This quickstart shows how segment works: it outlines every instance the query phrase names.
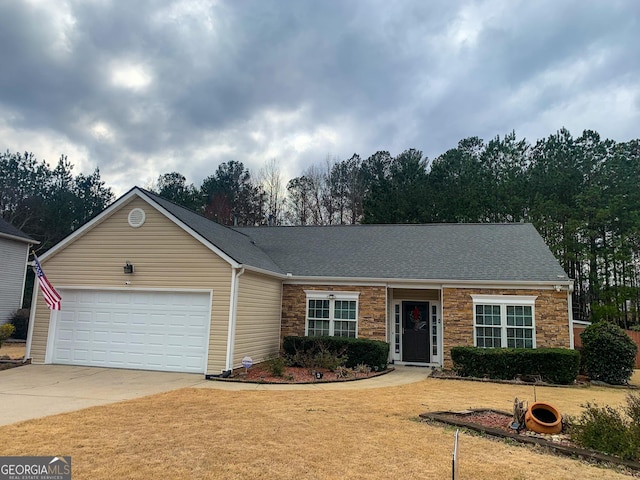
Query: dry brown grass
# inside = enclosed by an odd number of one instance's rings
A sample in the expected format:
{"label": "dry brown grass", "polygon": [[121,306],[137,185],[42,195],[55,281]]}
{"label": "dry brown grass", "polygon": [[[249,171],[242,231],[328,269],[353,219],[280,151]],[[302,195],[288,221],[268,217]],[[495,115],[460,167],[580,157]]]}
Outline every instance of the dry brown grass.
{"label": "dry brown grass", "polygon": [[8,356],[12,359],[23,359],[25,352],[25,343],[10,343],[4,342],[0,348],[0,357]]}
{"label": "dry brown grass", "polygon": [[[453,429],[419,422],[418,414],[428,411],[485,407],[510,410],[515,395],[533,401],[533,387],[430,379],[415,384],[371,390],[281,391],[225,391],[214,389],[185,389],[126,402],[59,415],[0,428],[0,455],[72,455],[74,479],[149,478],[300,479],[377,479],[381,478],[432,479],[450,478]],[[617,471],[499,441],[463,434],[460,443],[461,479],[621,479],[630,477]],[[563,413],[578,414],[584,401],[618,405],[624,401],[627,390],[600,388],[547,388],[536,388],[537,398],[555,404]]]}

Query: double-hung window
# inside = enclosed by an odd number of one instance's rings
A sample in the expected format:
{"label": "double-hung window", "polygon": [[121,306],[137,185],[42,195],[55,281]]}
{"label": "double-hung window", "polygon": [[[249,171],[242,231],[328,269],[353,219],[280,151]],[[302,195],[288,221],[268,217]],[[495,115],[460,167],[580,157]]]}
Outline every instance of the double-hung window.
{"label": "double-hung window", "polygon": [[328,336],[357,337],[357,329],[358,293],[348,292],[335,292],[305,291],[307,298],[306,333],[309,336]]}
{"label": "double-hung window", "polygon": [[512,348],[536,348],[535,321],[535,296],[499,295],[472,295],[474,312],[474,343],[476,347],[493,348],[505,347]]}

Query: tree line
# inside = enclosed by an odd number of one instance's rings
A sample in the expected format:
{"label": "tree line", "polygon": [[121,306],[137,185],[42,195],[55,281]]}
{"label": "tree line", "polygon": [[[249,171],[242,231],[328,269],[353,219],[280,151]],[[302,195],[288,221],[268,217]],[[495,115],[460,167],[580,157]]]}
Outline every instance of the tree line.
{"label": "tree line", "polygon": [[[301,174],[285,183],[276,160],[269,160],[255,176],[239,161],[224,162],[198,186],[188,182],[180,172],[164,173],[147,189],[225,225],[323,225],[375,223],[533,222],[569,276],[575,280],[574,318],[588,320],[606,319],[625,327],[640,323],[637,310],[640,305],[640,188],[640,140],[621,142],[601,138],[597,132],[587,130],[575,139],[566,128],[555,133],[533,143],[510,134],[487,141],[474,137],[461,140],[456,146],[431,161],[418,150],[411,148],[395,156],[384,150],[363,158],[356,154],[345,160],[328,158],[308,166]],[[50,246],[104,208],[114,197],[101,180],[98,169],[89,177],[71,175],[72,167],[64,156],[52,171],[44,162],[37,162],[31,154],[6,154],[0,156],[0,214],[10,222]]]}

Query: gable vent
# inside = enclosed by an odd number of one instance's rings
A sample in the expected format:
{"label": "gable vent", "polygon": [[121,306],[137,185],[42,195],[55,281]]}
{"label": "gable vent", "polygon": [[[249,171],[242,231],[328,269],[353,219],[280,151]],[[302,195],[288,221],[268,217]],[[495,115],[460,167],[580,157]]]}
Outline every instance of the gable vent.
{"label": "gable vent", "polygon": [[136,228],[140,227],[144,224],[146,217],[145,211],[140,208],[134,208],[129,212],[128,217],[128,222],[131,227]]}

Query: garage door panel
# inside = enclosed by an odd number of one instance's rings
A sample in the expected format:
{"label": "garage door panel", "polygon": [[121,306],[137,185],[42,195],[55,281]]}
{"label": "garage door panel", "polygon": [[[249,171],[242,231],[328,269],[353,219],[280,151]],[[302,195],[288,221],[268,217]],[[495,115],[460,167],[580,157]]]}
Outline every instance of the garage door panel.
{"label": "garage door panel", "polygon": [[81,291],[65,291],[64,295],[65,301],[57,319],[54,336],[53,362],[58,363],[99,366],[203,373],[205,369],[206,355],[208,344],[208,327],[210,319],[210,294],[183,292]]}

